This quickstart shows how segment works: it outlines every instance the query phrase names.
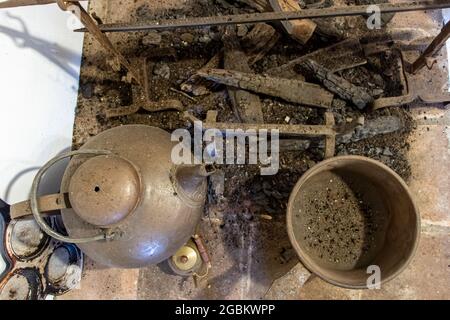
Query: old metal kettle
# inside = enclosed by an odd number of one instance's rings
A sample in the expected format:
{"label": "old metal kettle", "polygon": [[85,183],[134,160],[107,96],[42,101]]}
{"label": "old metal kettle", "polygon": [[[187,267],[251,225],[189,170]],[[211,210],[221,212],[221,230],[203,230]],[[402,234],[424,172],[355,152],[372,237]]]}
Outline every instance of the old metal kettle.
{"label": "old metal kettle", "polygon": [[[194,233],[203,211],[207,185],[206,178],[208,174],[203,165],[174,165],[170,158],[174,144],[169,133],[159,128],[141,125],[127,125],[107,130],[92,138],[79,150],[61,155],[51,160],[38,172],[33,183],[30,201],[13,205],[11,209],[11,218],[19,218],[32,214],[45,233],[61,241],[73,243],[77,243],[82,251],[93,260],[104,265],[125,268],[135,268],[158,263],[174,255],[177,250],[185,244]],[[63,177],[60,194],[44,196],[38,199],[36,194],[40,180],[47,169],[57,162],[68,157],[72,157]],[[41,213],[61,209],[62,220],[67,231],[68,237],[62,235],[49,227]]]}

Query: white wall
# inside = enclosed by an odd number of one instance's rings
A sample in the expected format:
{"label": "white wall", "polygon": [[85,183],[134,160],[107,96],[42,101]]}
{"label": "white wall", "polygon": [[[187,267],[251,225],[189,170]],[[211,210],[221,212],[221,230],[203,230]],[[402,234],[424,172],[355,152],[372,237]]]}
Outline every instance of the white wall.
{"label": "white wall", "polygon": [[[76,104],[83,37],[82,33],[75,33],[70,30],[68,21],[74,22],[69,13],[61,11],[56,4],[49,5],[6,9],[0,9],[0,197],[8,203],[12,203],[28,199],[30,187],[37,169],[52,157],[71,146],[74,111]],[[59,176],[65,168],[60,167],[56,170],[56,179],[46,179],[43,192],[58,192]],[[3,267],[0,260],[0,274]]]}

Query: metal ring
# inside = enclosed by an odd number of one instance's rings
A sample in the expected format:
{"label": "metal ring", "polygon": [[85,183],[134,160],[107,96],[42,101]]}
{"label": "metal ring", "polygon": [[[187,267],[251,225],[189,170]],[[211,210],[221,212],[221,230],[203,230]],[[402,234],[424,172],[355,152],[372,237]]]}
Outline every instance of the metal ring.
{"label": "metal ring", "polygon": [[49,161],[39,170],[34,179],[31,187],[30,196],[30,205],[32,213],[38,225],[39,225],[43,232],[59,241],[76,244],[79,243],[85,243],[94,241],[110,239],[115,236],[112,234],[103,233],[92,237],[84,238],[72,238],[64,236],[56,232],[46,223],[39,210],[37,198],[37,193],[40,182],[43,175],[48,169],[56,163],[66,158],[78,155],[107,155],[114,154],[110,151],[104,150],[78,150],[64,153],[55,157]]}

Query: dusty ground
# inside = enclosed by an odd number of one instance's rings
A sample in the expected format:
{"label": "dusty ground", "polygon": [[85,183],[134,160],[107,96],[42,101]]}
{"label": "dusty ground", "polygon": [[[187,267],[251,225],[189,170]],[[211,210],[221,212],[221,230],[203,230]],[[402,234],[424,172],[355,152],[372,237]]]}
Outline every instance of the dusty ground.
{"label": "dusty ground", "polygon": [[[262,298],[273,280],[283,275],[298,261],[286,235],[285,215],[288,196],[298,178],[308,169],[323,159],[323,151],[319,141],[312,140],[310,148],[302,152],[294,151],[281,153],[279,173],[275,176],[261,177],[257,166],[220,166],[225,178],[223,197],[211,192],[200,229],[212,256],[213,266],[208,283],[196,288],[191,278],[185,279],[169,274],[166,264],[133,271],[106,270],[88,260],[81,291],[74,291],[66,297],[99,298]],[[166,31],[159,34],[161,42],[149,45],[144,33],[112,34],[111,39],[125,55],[138,65],[140,57],[147,57],[152,100],[171,98],[178,99],[199,118],[203,118],[208,110],[219,110],[219,121],[236,121],[225,90],[221,88],[209,95],[192,100],[168,89],[179,89],[179,85],[204,64],[222,47],[220,27],[206,29]],[[74,147],[78,148],[90,137],[106,129],[123,124],[141,123],[160,127],[169,131],[188,126],[177,111],[150,113],[143,111],[133,115],[111,119],[105,117],[106,108],[118,108],[132,104],[138,88],[122,80],[125,74],[112,71],[103,52],[88,34],[85,41],[77,114],[74,129]],[[359,141],[337,145],[337,155],[349,154],[364,155],[381,161],[391,167],[407,181],[411,181],[413,172],[409,155],[410,143],[416,139],[417,113],[406,107],[387,109],[363,115],[369,120],[385,116],[397,116],[403,124],[401,130],[392,134],[380,135]],[[163,17],[167,18],[248,12],[253,11],[247,6],[230,6],[231,1],[196,0],[144,1],[139,0],[123,3],[120,10],[105,1],[95,1],[90,7],[103,22],[140,21]],[[284,35],[265,58],[254,66],[255,72],[261,72],[308,52],[335,43],[338,37],[361,34],[363,19],[355,17],[346,19],[335,19],[332,23],[336,32],[333,36],[315,35],[308,45],[301,46]],[[342,76],[353,83],[365,87],[381,96],[396,96],[401,90],[396,71],[388,54],[383,54],[369,60],[367,65],[340,72]],[[291,124],[323,124],[323,111],[293,105],[263,96],[265,123],[284,123],[288,116]],[[374,298],[378,295],[362,294],[334,288],[315,278],[303,288],[300,296],[287,298],[342,297],[361,297]],[[340,99],[335,99],[332,110],[338,124],[358,118],[363,113]],[[427,31],[435,33],[439,26],[440,16],[420,15]],[[393,25],[414,25],[394,17]],[[321,29],[330,31],[330,26],[322,22]],[[427,237],[424,245],[434,246]],[[442,237],[440,228],[438,234],[432,237]],[[323,286],[327,288],[326,294],[321,291]],[[448,294],[448,290],[437,295]]]}

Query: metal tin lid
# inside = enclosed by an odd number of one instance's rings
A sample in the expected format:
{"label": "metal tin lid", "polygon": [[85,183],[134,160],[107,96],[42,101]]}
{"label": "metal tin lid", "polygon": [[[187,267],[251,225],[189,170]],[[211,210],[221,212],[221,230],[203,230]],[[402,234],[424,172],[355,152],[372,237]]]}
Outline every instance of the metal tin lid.
{"label": "metal tin lid", "polygon": [[30,299],[31,294],[31,290],[29,284],[29,282],[26,277],[20,274],[15,274],[17,275],[12,276],[5,285],[0,292],[0,300],[26,300]]}
{"label": "metal tin lid", "polygon": [[177,268],[183,271],[188,271],[192,269],[196,264],[198,260],[198,255],[196,251],[192,248],[189,246],[184,246],[178,250],[176,254],[172,257],[172,261]]}
{"label": "metal tin lid", "polygon": [[69,189],[69,197],[71,205],[77,215],[85,221],[93,225],[102,227],[117,224],[130,214],[138,205],[140,197],[140,176],[136,169],[129,161],[117,156],[97,156],[86,161],[77,169],[70,180]]}
{"label": "metal tin lid", "polygon": [[42,231],[38,225],[35,220],[16,220],[10,224],[12,231],[11,229],[10,245],[13,253],[17,258],[26,260],[34,257],[40,253],[45,246],[48,239],[47,235]]}
{"label": "metal tin lid", "polygon": [[36,269],[26,268],[24,269],[17,269],[14,273],[10,274],[0,288],[0,300],[36,300],[40,295],[42,290],[42,284]]}

